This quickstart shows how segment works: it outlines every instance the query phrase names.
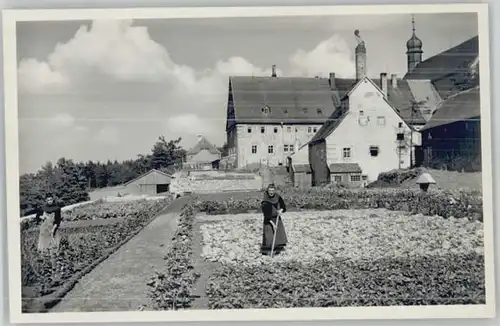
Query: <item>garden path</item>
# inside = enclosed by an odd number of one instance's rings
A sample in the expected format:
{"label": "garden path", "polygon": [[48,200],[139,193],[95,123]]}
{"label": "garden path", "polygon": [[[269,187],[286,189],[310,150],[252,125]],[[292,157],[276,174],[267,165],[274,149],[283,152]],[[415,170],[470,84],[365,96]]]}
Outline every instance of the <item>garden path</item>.
{"label": "garden path", "polygon": [[164,245],[170,242],[177,228],[180,210],[189,202],[189,198],[185,197],[175,200],[157,217],[134,237],[88,274],[84,276],[66,296],[50,312],[86,312],[109,311],[133,311],[148,303],[146,284],[153,275],[156,268],[161,269],[165,252]]}

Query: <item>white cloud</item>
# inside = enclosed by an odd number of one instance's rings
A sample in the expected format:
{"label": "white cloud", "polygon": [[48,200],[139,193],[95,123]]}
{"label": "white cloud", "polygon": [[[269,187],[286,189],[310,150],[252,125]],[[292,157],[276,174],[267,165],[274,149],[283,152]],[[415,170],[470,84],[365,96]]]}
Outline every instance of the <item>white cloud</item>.
{"label": "white cloud", "polygon": [[[152,39],[145,27],[135,26],[132,21],[95,21],[89,26],[81,26],[71,40],[58,44],[46,60],[24,59],[19,63],[18,74],[20,96],[27,98],[36,94],[42,94],[39,101],[26,101],[45,108],[54,106],[60,112],[61,108],[77,112],[73,116],[69,114],[56,116],[52,121],[62,127],[80,130],[77,134],[67,132],[68,136],[88,143],[80,149],[89,153],[79,153],[79,157],[101,157],[109,154],[109,145],[130,144],[126,146],[116,146],[117,157],[133,157],[140,152],[148,150],[143,139],[154,139],[166,128],[165,137],[172,139],[179,137],[191,139],[194,134],[203,133],[215,144],[221,145],[225,138],[225,122],[228,79],[229,75],[271,75],[271,69],[259,67],[244,57],[231,57],[217,61],[213,67],[201,70],[174,62],[165,46]],[[347,43],[335,35],[310,51],[299,50],[289,58],[291,71],[277,70],[280,76],[293,75],[323,75],[333,71],[340,77],[351,76],[355,71]],[[101,128],[92,128],[93,137],[82,137],[87,128],[75,125],[76,114],[79,119],[104,117],[111,120],[125,118],[131,120],[137,117],[160,121],[160,130],[144,124],[134,125],[133,131],[130,124],[111,123]],[[70,146],[71,140],[66,138],[65,145]],[[33,143],[33,151],[40,147]],[[55,98],[65,98],[63,103]],[[51,159],[43,156],[42,161]]]}
{"label": "white cloud", "polygon": [[352,58],[351,51],[346,41],[337,36],[332,36],[331,38],[320,43],[312,50],[308,52],[301,49],[291,56],[290,61],[293,70],[293,74],[309,76],[322,76],[326,77],[331,72],[335,72],[336,76],[342,78],[355,76],[355,66]]}
{"label": "white cloud", "polygon": [[18,69],[18,86],[20,91],[24,91],[32,93],[37,93],[46,91],[51,89],[64,87],[68,81],[62,73],[53,69],[47,62],[41,62],[35,59],[25,59],[27,60],[22,60]]}
{"label": "white cloud", "polygon": [[178,133],[183,133],[189,135],[205,134],[205,133],[209,132],[209,126],[207,125],[207,121],[205,121],[196,114],[190,113],[172,117],[168,119],[166,123],[166,127],[171,131]]}

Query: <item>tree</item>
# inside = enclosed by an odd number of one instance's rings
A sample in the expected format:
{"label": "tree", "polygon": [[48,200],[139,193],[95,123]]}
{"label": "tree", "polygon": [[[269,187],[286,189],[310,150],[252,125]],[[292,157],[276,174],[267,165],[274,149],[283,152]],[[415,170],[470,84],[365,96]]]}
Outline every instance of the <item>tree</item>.
{"label": "tree", "polygon": [[87,191],[87,180],[83,174],[83,171],[78,168],[78,167],[72,160],[60,159],[57,164],[57,167],[60,172],[58,183],[56,187],[56,195],[65,205],[69,205],[84,201],[89,200],[89,195]]}
{"label": "tree", "polygon": [[182,163],[185,157],[186,152],[179,145],[181,138],[175,139],[177,140],[166,141],[164,136],[160,136],[155,144],[152,149],[151,162],[152,168],[161,170],[160,169],[169,167],[176,164]]}
{"label": "tree", "polygon": [[48,192],[53,193],[67,205],[87,200],[89,199],[88,190],[96,188],[101,188],[125,183],[141,175],[154,168],[170,173],[185,160],[186,151],[180,146],[181,138],[175,140],[167,141],[164,136],[160,136],[152,148],[150,153],[146,155],[139,154],[136,159],[132,159],[120,162],[116,161],[98,162],[89,161],[76,163],[69,159],[63,158],[58,159],[56,163],[48,162],[41,167],[36,173],[21,174],[19,181],[20,191],[20,206],[22,214],[32,213],[35,208],[42,205]]}
{"label": "tree", "polygon": [[89,189],[92,189],[97,187],[96,182],[96,165],[93,161],[88,161],[84,166],[83,171],[84,169],[84,176],[86,177]]}
{"label": "tree", "polygon": [[103,163],[98,163],[96,166],[95,170],[96,182],[96,187],[99,188],[103,188],[108,186],[109,175],[107,169],[106,165],[102,164]]}

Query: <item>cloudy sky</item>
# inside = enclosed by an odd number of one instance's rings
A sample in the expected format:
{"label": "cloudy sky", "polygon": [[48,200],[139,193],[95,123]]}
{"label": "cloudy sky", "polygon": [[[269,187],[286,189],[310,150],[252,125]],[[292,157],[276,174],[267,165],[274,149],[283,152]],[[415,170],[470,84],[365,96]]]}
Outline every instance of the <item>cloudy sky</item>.
{"label": "cloudy sky", "polygon": [[[405,43],[411,35],[411,15],[385,15],[381,16],[354,16],[212,19],[181,19],[113,21],[23,22],[17,25],[20,173],[36,171],[43,163],[65,157],[79,161],[135,158],[139,153],[147,153],[160,134],[171,140],[181,136],[186,149],[194,144],[197,134],[204,134],[217,146],[225,141],[225,127],[228,75],[269,75],[272,64],[276,64],[280,76],[325,76],[334,71],[338,77],[351,77],[354,73],[354,30],[358,29],[367,46],[367,67],[369,76],[378,77],[380,72],[395,73],[402,77],[406,71]],[[475,14],[428,14],[415,16],[417,34],[423,41],[424,59],[449,48],[477,34],[477,19]]]}

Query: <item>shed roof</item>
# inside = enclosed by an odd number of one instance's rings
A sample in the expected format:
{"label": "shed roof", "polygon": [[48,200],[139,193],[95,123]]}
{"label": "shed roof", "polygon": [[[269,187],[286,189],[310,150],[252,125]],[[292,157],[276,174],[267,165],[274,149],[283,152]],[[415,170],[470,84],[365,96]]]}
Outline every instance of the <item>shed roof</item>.
{"label": "shed roof", "polygon": [[330,173],[361,173],[362,171],[361,167],[356,163],[331,163],[333,164],[329,164],[329,167]]}
{"label": "shed roof", "polygon": [[292,164],[292,168],[294,172],[299,173],[311,173],[311,166],[308,164]]}
{"label": "shed roof", "polygon": [[149,175],[153,173],[158,173],[162,175],[170,178],[174,178],[175,177],[171,175],[164,172],[160,171],[156,169],[151,169],[151,170],[129,181],[122,185],[125,186],[126,186]]}
{"label": "shed roof", "polygon": [[480,101],[480,86],[463,91],[452,96],[447,99],[440,104],[430,120],[428,122],[422,129],[423,130],[429,129],[444,125],[463,120],[469,120],[481,116]]}

